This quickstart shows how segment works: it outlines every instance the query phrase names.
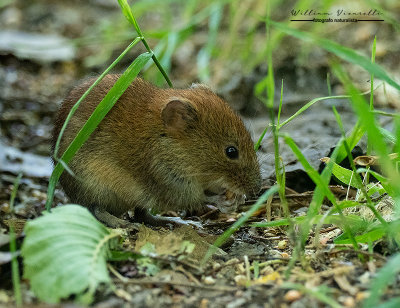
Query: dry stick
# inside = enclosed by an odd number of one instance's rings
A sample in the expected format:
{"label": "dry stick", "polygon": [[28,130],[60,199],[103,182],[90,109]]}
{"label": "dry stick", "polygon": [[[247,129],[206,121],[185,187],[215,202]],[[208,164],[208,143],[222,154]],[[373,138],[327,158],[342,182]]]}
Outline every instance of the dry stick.
{"label": "dry stick", "polygon": [[192,264],[183,260],[174,259],[170,258],[167,257],[167,258],[159,256],[147,256],[145,257],[149,257],[155,260],[167,263],[169,263],[173,262],[181,265],[184,267],[190,268],[191,269],[195,271],[197,271],[197,273],[202,274],[202,270],[194,264]]}
{"label": "dry stick", "polygon": [[250,265],[249,260],[247,255],[245,255],[244,258],[244,262],[245,266],[246,274],[247,281],[250,281],[251,279],[250,269]]}
{"label": "dry stick", "polygon": [[383,261],[387,261],[387,258],[377,253],[371,253],[366,251],[360,250],[361,251],[356,251],[352,249],[342,249],[344,250],[339,250],[327,252],[330,254],[347,253],[361,254],[372,257],[376,259],[379,259]]}
{"label": "dry stick", "polygon": [[[228,264],[225,264],[217,268],[213,268],[204,274],[208,276],[212,275],[216,274],[216,273],[225,268],[230,266],[234,266],[240,264],[244,263],[243,262],[242,260],[237,260],[239,261],[232,262]],[[259,267],[267,266],[268,265],[277,264],[285,262],[287,263],[289,260],[290,259],[280,258],[273,258],[273,259],[263,262],[259,263]],[[254,266],[250,266],[250,270],[254,270]],[[256,260],[256,258],[252,258],[252,260]]]}
{"label": "dry stick", "polygon": [[[289,261],[289,259],[274,259],[276,260],[271,260],[264,262],[258,264],[258,265],[260,268],[263,267],[275,264],[286,263],[290,262]],[[250,270],[253,270],[254,268],[254,266],[250,266]]]}
{"label": "dry stick", "polygon": [[233,292],[238,290],[238,287],[220,286],[214,285],[210,286],[202,285],[198,285],[193,283],[189,283],[169,281],[156,281],[148,279],[130,279],[123,276],[115,270],[112,266],[108,264],[109,269],[122,283],[129,284],[144,285],[149,284],[164,285],[168,285],[194,288],[210,290],[214,291],[229,292]]}

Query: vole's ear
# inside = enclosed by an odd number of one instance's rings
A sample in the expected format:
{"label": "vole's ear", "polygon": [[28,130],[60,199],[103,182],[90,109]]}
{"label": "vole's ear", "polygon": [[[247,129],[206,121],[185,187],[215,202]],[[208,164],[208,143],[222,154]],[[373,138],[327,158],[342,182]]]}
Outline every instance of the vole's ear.
{"label": "vole's ear", "polygon": [[162,110],[161,115],[164,126],[169,133],[180,133],[185,131],[186,129],[195,127],[197,122],[198,118],[197,112],[195,108],[190,102],[175,98],[168,102]]}

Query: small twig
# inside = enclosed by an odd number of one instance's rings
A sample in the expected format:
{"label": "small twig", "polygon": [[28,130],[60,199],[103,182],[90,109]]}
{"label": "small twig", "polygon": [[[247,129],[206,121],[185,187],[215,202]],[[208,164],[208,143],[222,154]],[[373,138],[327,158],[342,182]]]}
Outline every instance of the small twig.
{"label": "small twig", "polygon": [[334,230],[339,229],[338,227],[334,226],[330,227],[328,227],[320,230],[320,233],[325,233],[330,232]]}
{"label": "small twig", "polygon": [[196,285],[201,285],[200,281],[195,277],[194,276],[192,273],[186,270],[185,270],[183,266],[180,265],[176,267],[175,270],[179,271],[185,275],[189,278],[189,280],[193,281]]}
{"label": "small twig", "polygon": [[149,284],[164,285],[168,285],[186,287],[196,288],[216,291],[227,292],[233,292],[238,290],[238,287],[221,286],[215,285],[198,285],[193,283],[189,283],[170,281],[165,281],[146,279],[130,279],[123,276],[110,265],[108,264],[109,269],[116,277],[120,281],[125,284],[129,284],[144,285]]}
{"label": "small twig", "polygon": [[250,267],[249,259],[247,255],[244,256],[244,261],[246,273],[246,277],[249,282],[251,280]]}
{"label": "small twig", "polygon": [[145,257],[149,257],[155,260],[167,263],[169,263],[173,262],[181,265],[184,267],[189,268],[193,270],[198,274],[200,275],[204,273],[203,272],[200,267],[197,267],[196,265],[186,262],[183,260],[179,260],[175,258],[167,257],[167,258],[159,256],[147,256]]}
{"label": "small twig", "polygon": [[[285,263],[289,262],[289,259],[285,259],[281,258],[283,259],[268,260],[270,261],[263,262],[258,264],[258,265],[260,268],[263,267],[274,264],[277,264],[287,262]],[[250,270],[253,270],[254,268],[254,266],[252,266],[251,265]]]}
{"label": "small twig", "polygon": [[[214,275],[215,274],[224,268],[231,266],[237,265],[243,263],[242,259],[237,261],[226,264],[223,265],[217,268],[214,268],[204,273],[205,275],[210,276]],[[259,263],[259,267],[260,267],[272,264],[277,264],[283,262],[287,262],[290,260],[283,258],[275,258],[271,259],[261,263]],[[251,257],[250,259],[253,261],[262,259],[261,255],[260,257]],[[250,266],[250,269],[253,269],[253,266]]]}
{"label": "small twig", "polygon": [[327,252],[330,254],[346,253],[350,253],[361,254],[372,257],[376,259],[379,259],[383,261],[387,261],[387,259],[383,256],[377,253],[372,253],[365,251],[361,250],[359,251],[355,251],[351,249],[344,249],[342,250],[338,250]]}
{"label": "small twig", "polygon": [[202,220],[204,220],[215,213],[219,211],[218,209],[213,209],[200,216],[198,217]]}

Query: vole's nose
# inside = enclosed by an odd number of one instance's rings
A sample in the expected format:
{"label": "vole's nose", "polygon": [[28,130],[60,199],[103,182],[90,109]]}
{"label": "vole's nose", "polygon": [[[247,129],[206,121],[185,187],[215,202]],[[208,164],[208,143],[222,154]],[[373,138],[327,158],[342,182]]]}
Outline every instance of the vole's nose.
{"label": "vole's nose", "polygon": [[262,180],[260,175],[257,175],[253,180],[253,181],[248,184],[250,184],[247,190],[246,195],[247,199],[252,199],[257,198],[258,195],[261,190],[262,184]]}

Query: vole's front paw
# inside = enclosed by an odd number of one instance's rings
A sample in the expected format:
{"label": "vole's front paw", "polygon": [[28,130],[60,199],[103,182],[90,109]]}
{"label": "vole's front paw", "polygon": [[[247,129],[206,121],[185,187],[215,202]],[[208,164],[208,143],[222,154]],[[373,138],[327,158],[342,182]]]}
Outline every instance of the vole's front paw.
{"label": "vole's front paw", "polygon": [[154,218],[157,218],[165,222],[166,223],[170,223],[176,226],[187,225],[191,225],[200,229],[204,228],[203,227],[202,223],[197,221],[189,220],[185,220],[179,217],[170,217],[158,216]]}
{"label": "vole's front paw", "polygon": [[111,228],[138,228],[134,224],[126,220],[122,219],[119,218],[111,214],[105,210],[99,208],[95,208],[94,211],[95,216],[98,220],[102,222],[107,226]]}
{"label": "vole's front paw", "polygon": [[226,191],[224,194],[208,196],[206,196],[206,202],[214,205],[223,213],[231,213],[235,211],[239,205],[244,203],[245,201],[245,195],[241,194],[236,194],[230,191]]}

